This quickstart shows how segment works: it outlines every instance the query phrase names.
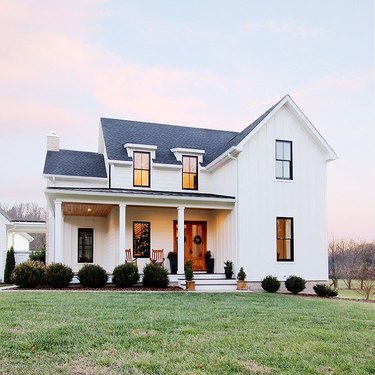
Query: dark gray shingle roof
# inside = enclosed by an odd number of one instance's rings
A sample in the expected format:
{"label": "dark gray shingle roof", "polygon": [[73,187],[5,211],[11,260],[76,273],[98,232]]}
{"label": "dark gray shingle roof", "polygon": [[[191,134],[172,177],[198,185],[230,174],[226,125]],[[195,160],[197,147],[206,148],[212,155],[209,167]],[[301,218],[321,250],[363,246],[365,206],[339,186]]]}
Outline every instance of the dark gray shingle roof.
{"label": "dark gray shingle roof", "polygon": [[59,151],[48,151],[46,156],[43,174],[58,175],[94,177],[99,177],[106,178],[107,176],[104,159],[103,155],[97,153],[67,150],[62,149]]}
{"label": "dark gray shingle roof", "polygon": [[101,118],[104,140],[108,157],[111,160],[131,161],[124,148],[124,144],[129,143],[153,145],[157,145],[155,162],[167,164],[180,164],[170,150],[174,148],[183,148],[200,149],[205,150],[202,166],[206,166],[223,153],[239,143],[278,105],[282,99],[241,132],[225,131],[209,129],[153,123],[125,120],[105,118]]}
{"label": "dark gray shingle roof", "polygon": [[1,208],[0,209],[0,214],[5,217],[8,221],[12,221],[11,217]]}

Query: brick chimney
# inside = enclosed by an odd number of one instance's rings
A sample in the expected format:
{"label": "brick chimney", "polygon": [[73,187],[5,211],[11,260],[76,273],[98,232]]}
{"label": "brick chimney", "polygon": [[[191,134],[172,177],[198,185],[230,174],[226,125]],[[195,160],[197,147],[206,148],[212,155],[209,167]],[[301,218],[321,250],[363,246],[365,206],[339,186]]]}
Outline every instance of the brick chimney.
{"label": "brick chimney", "polygon": [[58,151],[60,150],[59,143],[59,137],[55,131],[50,131],[50,132],[47,136],[47,151]]}

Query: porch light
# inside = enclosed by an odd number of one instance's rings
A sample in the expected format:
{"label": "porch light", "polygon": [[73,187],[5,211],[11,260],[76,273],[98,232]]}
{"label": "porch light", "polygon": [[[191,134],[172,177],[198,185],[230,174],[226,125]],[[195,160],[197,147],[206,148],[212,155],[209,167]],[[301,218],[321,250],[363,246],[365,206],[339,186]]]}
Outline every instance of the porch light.
{"label": "porch light", "polygon": [[89,207],[87,211],[90,212],[93,210],[90,208]]}

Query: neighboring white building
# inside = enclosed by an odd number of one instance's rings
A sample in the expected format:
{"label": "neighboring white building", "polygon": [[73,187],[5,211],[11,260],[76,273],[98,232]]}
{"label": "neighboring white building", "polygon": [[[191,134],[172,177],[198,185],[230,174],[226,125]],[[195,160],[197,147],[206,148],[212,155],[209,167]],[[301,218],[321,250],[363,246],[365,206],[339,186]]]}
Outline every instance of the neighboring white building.
{"label": "neighboring white building", "polygon": [[13,246],[15,253],[16,265],[29,259],[30,249],[30,243],[34,238],[27,233],[46,233],[46,223],[44,222],[21,221],[12,219],[9,215],[0,208],[0,282],[3,281],[6,256],[6,252]]}
{"label": "neighboring white building", "polygon": [[[215,273],[223,273],[224,261],[233,260],[236,271],[242,266],[246,270],[249,285],[271,274],[283,280],[294,273],[310,281],[326,281],[328,277],[326,210],[326,163],[338,157],[297,106],[288,94],[242,132],[224,131],[102,118],[100,123],[98,152],[94,153],[59,149],[59,137],[54,133],[48,135],[44,174],[47,184],[45,190],[48,206],[48,229],[47,262],[62,262],[71,266],[76,273],[84,263],[100,263],[110,274],[116,265],[125,262],[124,249],[130,248],[141,270],[149,258],[151,249],[164,249],[166,256],[169,251],[178,252],[178,274],[183,274],[184,262],[192,259],[194,271],[205,271],[204,254],[210,249],[215,259]],[[183,230],[185,236],[178,236]]]}

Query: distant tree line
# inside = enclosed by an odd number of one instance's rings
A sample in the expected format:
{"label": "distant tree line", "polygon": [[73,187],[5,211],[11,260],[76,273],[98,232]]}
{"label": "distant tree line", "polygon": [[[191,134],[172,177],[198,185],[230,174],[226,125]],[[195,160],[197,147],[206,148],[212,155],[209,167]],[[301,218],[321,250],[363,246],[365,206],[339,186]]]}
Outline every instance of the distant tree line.
{"label": "distant tree line", "polygon": [[354,280],[358,280],[358,286],[356,283],[355,287],[363,291],[365,295],[372,292],[375,288],[375,241],[371,242],[348,240],[332,240],[329,245],[329,276],[333,284],[337,288],[339,279],[343,279],[348,289],[352,289]]}
{"label": "distant tree line", "polygon": [[[4,204],[0,204],[0,208],[2,208],[12,220],[31,221],[46,221],[46,209],[38,204],[30,202],[25,203],[20,203],[9,206]],[[30,251],[37,251],[45,247],[46,241],[46,235],[41,233],[29,233],[34,239],[30,244]]]}

